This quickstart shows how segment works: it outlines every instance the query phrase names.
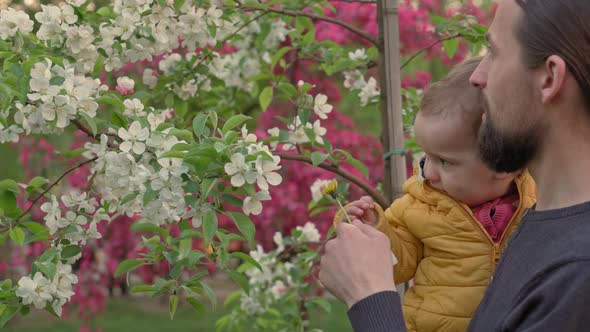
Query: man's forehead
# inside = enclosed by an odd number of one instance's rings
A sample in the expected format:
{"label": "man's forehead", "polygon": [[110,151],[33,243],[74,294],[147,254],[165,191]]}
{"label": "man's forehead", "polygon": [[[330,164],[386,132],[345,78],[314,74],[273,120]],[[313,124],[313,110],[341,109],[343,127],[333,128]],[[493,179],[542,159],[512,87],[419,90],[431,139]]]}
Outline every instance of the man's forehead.
{"label": "man's forehead", "polygon": [[496,44],[500,39],[504,40],[513,39],[514,28],[517,21],[522,10],[515,0],[504,0],[500,3],[486,37],[489,43]]}

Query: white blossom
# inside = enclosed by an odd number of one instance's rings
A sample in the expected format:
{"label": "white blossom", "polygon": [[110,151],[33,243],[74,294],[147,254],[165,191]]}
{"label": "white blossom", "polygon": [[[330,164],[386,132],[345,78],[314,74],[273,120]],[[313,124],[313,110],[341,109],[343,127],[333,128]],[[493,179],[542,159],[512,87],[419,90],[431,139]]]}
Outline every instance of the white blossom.
{"label": "white blossom", "polygon": [[[274,127],[274,128],[269,129],[268,128],[267,133],[273,137],[279,137],[280,133],[280,129],[278,127]],[[273,141],[269,143],[270,146],[273,150],[276,149],[276,148],[279,143],[278,141]]]}
{"label": "white blossom", "polygon": [[179,177],[183,174],[188,173],[188,167],[183,164],[183,160],[179,158],[162,158],[158,160],[158,164],[162,167],[158,173],[161,179],[168,180],[170,176]]}
{"label": "white blossom", "polygon": [[351,59],[353,61],[358,61],[367,60],[368,58],[364,48],[360,48],[362,49],[358,49],[353,52],[349,52],[348,55],[350,60]]}
{"label": "white blossom", "polygon": [[52,121],[56,120],[56,128],[64,128],[68,126],[71,119],[73,119],[76,113],[76,103],[68,96],[60,95],[56,95],[51,102],[44,103],[41,107],[41,111],[45,120],[48,121]]}
{"label": "white blossom", "polygon": [[327,114],[328,114],[333,111],[333,106],[327,103],[327,96],[323,94],[318,94],[315,96],[314,103],[314,111],[318,116],[321,119],[327,119]]}
{"label": "white blossom", "polygon": [[354,90],[362,89],[366,84],[366,82],[362,73],[358,70],[353,70],[355,71],[346,71],[343,73],[345,78],[344,81],[344,87],[348,89],[356,89]]}
{"label": "white blossom", "polygon": [[18,287],[16,291],[16,296],[23,298],[22,302],[24,305],[33,304],[38,309],[44,309],[48,301],[51,301],[53,298],[50,292],[51,290],[49,280],[42,275],[41,272],[36,272],[33,279],[26,276],[21,278],[18,283]]}
{"label": "white blossom", "polygon": [[231,155],[231,162],[225,164],[224,169],[227,175],[231,176],[231,181],[232,186],[237,187],[241,187],[246,183],[253,184],[256,180],[256,172],[252,170],[251,166],[245,162],[245,156],[239,153]]}
{"label": "white blossom", "polygon": [[138,99],[136,98],[132,98],[134,99],[127,99],[123,102],[125,109],[123,115],[129,117],[133,116],[142,117],[146,115],[147,114],[144,110],[144,106],[142,102]]}
{"label": "white blossom", "polygon": [[134,89],[135,84],[134,80],[126,76],[122,76],[117,79],[117,86],[125,90],[130,90]]}
{"label": "white blossom", "polygon": [[319,232],[315,226],[312,222],[307,222],[303,227],[299,226],[296,227],[296,230],[300,230],[304,239],[305,240],[309,242],[319,242],[321,238],[321,236]]}
{"label": "white blossom", "polygon": [[142,76],[142,80],[143,84],[147,86],[148,88],[153,89],[156,87],[158,80],[153,70],[149,68],[146,68],[143,72]]}
{"label": "white blossom", "polygon": [[276,252],[282,252],[285,248],[282,233],[276,231],[273,237],[273,241],[277,246]]}
{"label": "white blossom", "polygon": [[174,69],[178,62],[182,60],[182,59],[181,55],[177,53],[173,53],[164,57],[158,64],[158,68],[166,75],[170,74]]}
{"label": "white blossom", "polygon": [[118,132],[118,136],[124,141],[119,146],[120,150],[124,152],[128,152],[132,150],[136,154],[141,154],[145,151],[146,147],[143,142],[149,137],[149,132],[148,128],[142,128],[141,124],[137,121],[134,121],[130,126],[128,130],[123,128],[119,128]]}
{"label": "white blossom", "polygon": [[15,36],[17,32],[24,34],[30,33],[33,29],[34,23],[25,12],[21,11],[14,10],[13,8],[8,8],[5,10],[0,11],[0,39],[7,39]]}
{"label": "white blossom", "polygon": [[276,299],[280,299],[285,293],[286,291],[286,287],[284,283],[280,280],[277,280],[273,286],[271,287],[270,291]]}
{"label": "white blossom", "polygon": [[89,26],[74,26],[67,29],[66,32],[67,39],[66,40],[66,45],[70,50],[74,54],[78,54],[84,49],[90,46],[94,39],[94,34],[93,29]]}
{"label": "white blossom", "polygon": [[368,81],[366,85],[363,87],[359,93],[360,102],[363,107],[367,105],[373,98],[379,96],[380,94],[380,90],[377,81],[372,76]]}
{"label": "white blossom", "polygon": [[2,123],[0,123],[0,144],[6,143],[8,142],[17,143],[19,140],[19,135],[24,132],[24,130],[16,125],[12,125],[7,128],[6,129]]}
{"label": "white blossom", "polygon": [[262,211],[262,201],[269,200],[271,199],[270,195],[267,191],[263,190],[258,192],[253,196],[249,196],[244,199],[243,206],[243,212],[247,215],[253,214],[254,215],[259,215]]}
{"label": "white blossom", "polygon": [[275,186],[282,182],[282,178],[280,174],[274,171],[281,169],[280,162],[280,157],[276,156],[272,156],[272,160],[267,160],[260,156],[256,160],[257,179],[257,183],[259,187],[263,190],[268,190],[269,184]]}
{"label": "white blossom", "polygon": [[318,179],[311,185],[310,189],[312,197],[312,200],[316,202],[321,200],[324,195],[323,196],[322,189],[323,187],[332,182],[332,180],[330,179]]}

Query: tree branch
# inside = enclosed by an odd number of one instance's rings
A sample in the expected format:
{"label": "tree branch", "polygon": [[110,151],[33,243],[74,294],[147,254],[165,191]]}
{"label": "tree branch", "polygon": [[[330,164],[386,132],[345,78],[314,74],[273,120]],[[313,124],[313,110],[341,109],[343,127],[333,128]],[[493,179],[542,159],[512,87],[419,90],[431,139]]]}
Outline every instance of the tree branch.
{"label": "tree branch", "polygon": [[338,25],[360,36],[371,43],[374,44],[377,48],[381,49],[381,44],[378,39],[359,29],[347,23],[334,18],[329,17],[301,11],[297,11],[274,8],[259,8],[247,6],[241,6],[244,11],[258,11],[271,12],[284,15],[297,17],[302,16],[310,18],[316,20],[325,21],[334,24]]}
{"label": "tree branch", "polygon": [[[365,182],[360,178],[343,169],[332,163],[325,161],[318,165],[318,167],[325,169],[341,176],[347,180],[355,184],[361,188],[366,192],[385,210],[390,205],[386,198],[374,188]],[[307,156],[293,154],[280,153],[276,154],[276,155],[285,160],[291,160],[304,162],[313,165],[311,158]]]}
{"label": "tree branch", "polygon": [[66,176],[70,173],[92,162],[96,161],[99,157],[95,157],[93,158],[80,163],[69,169],[65,172],[57,179],[45,190],[38,196],[34,199],[28,209],[21,214],[21,215],[17,217],[16,221],[18,222],[21,218],[27,214],[40,199],[54,187]]}
{"label": "tree branch", "polygon": [[442,39],[439,39],[435,41],[425,48],[422,49],[413,55],[401,65],[400,69],[404,68],[412,61],[418,56],[424,52],[445,41],[458,38],[461,37],[461,33],[457,33],[457,34],[446,37]]}

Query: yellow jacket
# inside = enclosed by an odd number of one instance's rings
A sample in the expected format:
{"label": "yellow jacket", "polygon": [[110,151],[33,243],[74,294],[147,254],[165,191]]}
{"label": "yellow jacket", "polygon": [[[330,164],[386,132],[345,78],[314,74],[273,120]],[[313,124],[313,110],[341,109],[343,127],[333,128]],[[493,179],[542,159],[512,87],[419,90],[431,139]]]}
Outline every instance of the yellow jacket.
{"label": "yellow jacket", "polygon": [[[399,262],[394,268],[394,279],[396,283],[402,283],[414,279],[414,285],[407,290],[403,304],[404,317],[409,331],[463,332],[467,330],[470,320],[483,296],[507,241],[519,222],[525,210],[533,206],[536,200],[536,186],[531,176],[526,171],[515,180],[520,196],[519,207],[498,244],[494,243],[479,221],[474,216],[469,207],[434,189],[415,175],[404,184],[404,196],[394,201],[390,207],[384,211],[375,203],[375,209],[379,218],[377,228],[390,238],[392,250]],[[335,218],[335,223],[340,222],[342,214],[338,213]]]}

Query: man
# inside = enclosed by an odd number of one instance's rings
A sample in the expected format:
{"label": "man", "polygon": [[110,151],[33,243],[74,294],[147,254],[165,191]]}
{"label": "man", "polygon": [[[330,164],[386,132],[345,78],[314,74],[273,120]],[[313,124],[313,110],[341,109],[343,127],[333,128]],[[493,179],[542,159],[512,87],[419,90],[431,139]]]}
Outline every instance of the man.
{"label": "man", "polygon": [[[590,175],[590,37],[590,5],[587,0],[502,0],[488,35],[490,51],[471,78],[472,83],[483,90],[488,106],[480,132],[480,150],[483,158],[494,170],[507,172],[528,166],[538,185],[538,201],[535,209],[530,211],[510,241],[486,294],[471,323],[469,331],[586,331],[586,317],[590,311]],[[392,281],[388,238],[368,226],[356,222],[352,225],[343,223],[337,227],[337,238],[327,243],[321,265],[320,278],[329,290],[349,306],[349,317],[355,331],[405,331],[398,294]]]}

